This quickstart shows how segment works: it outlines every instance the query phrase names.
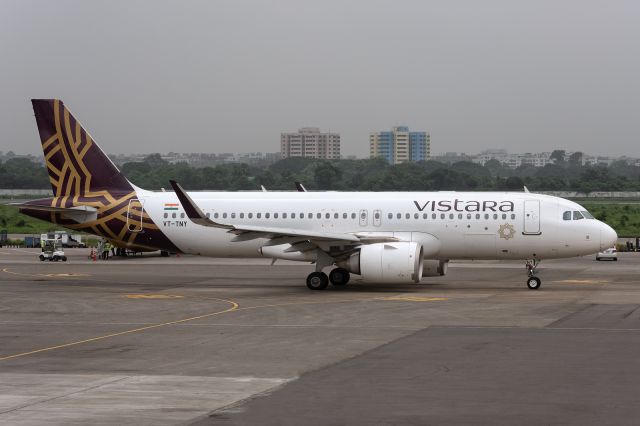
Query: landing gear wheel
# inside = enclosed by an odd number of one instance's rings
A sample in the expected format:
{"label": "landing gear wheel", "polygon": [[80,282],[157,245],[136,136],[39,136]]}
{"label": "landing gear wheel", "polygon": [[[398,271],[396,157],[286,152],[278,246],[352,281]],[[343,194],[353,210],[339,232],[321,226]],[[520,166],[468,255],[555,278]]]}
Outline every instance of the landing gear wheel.
{"label": "landing gear wheel", "polygon": [[350,278],[350,274],[346,269],[342,268],[334,268],[329,274],[329,281],[334,285],[346,285]]}
{"label": "landing gear wheel", "polygon": [[527,279],[527,287],[531,290],[535,290],[539,289],[541,285],[541,281],[538,277],[532,276]]}
{"label": "landing gear wheel", "polygon": [[326,274],[322,272],[313,272],[307,276],[306,283],[307,287],[312,290],[323,290],[327,288],[329,280]]}

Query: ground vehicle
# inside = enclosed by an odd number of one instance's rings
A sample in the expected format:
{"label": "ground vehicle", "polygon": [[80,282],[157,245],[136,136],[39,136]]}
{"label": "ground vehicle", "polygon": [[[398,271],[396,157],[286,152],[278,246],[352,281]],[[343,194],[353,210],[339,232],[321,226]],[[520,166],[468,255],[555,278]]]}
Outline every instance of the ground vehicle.
{"label": "ground vehicle", "polygon": [[597,253],[596,258],[598,261],[607,259],[610,260],[616,261],[618,260],[617,256],[617,252],[616,248],[609,248],[601,252]]}
{"label": "ground vehicle", "polygon": [[82,234],[70,234],[66,231],[55,231],[45,234],[41,234],[41,239],[61,239],[62,247],[71,248],[81,247],[82,248],[87,246],[82,242]]}
{"label": "ground vehicle", "polygon": [[48,239],[44,241],[43,250],[39,257],[41,261],[49,260],[50,261],[66,261],[67,259],[64,253],[62,245],[62,241],[59,239]]}

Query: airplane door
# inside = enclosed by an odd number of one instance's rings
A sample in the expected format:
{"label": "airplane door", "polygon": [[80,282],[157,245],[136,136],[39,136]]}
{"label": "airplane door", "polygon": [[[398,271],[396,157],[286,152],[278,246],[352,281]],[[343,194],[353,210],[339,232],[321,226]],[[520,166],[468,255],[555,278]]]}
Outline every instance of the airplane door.
{"label": "airplane door", "polygon": [[373,215],[373,222],[374,226],[378,227],[382,224],[381,223],[382,214],[380,210],[374,210]]}
{"label": "airplane door", "polygon": [[359,217],[359,222],[360,226],[367,226],[368,222],[368,211],[363,209],[364,210],[360,210]]}
{"label": "airplane door", "polygon": [[540,200],[524,200],[524,220],[523,233],[530,235],[541,235],[540,222]]}
{"label": "airplane door", "polygon": [[131,199],[128,204],[127,215],[127,221],[126,225],[129,232],[133,232],[138,233],[143,231],[143,202],[138,199]]}

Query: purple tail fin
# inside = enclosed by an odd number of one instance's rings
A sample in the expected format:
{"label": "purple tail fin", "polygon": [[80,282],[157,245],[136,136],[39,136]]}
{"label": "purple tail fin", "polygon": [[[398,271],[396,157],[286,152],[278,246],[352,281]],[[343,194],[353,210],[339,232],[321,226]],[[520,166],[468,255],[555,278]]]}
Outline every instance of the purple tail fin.
{"label": "purple tail fin", "polygon": [[132,186],[112,162],[64,105],[62,101],[55,99],[33,99],[32,103],[41,140],[45,161],[55,197],[69,197],[90,195],[99,191],[118,192],[133,192]]}

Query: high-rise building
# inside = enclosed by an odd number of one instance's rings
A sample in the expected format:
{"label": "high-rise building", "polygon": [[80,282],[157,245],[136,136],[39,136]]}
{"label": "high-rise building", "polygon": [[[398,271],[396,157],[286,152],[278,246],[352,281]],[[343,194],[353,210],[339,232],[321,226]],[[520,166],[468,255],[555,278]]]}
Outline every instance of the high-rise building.
{"label": "high-rise building", "polygon": [[340,135],[337,133],[321,133],[319,128],[309,127],[305,127],[294,133],[281,133],[281,158],[294,157],[306,157],[324,159],[340,159]]}
{"label": "high-rise building", "polygon": [[391,164],[398,164],[406,162],[415,162],[430,159],[430,137],[429,133],[422,131],[414,132],[410,132],[408,127],[404,126],[396,126],[390,131],[375,132],[370,134],[370,158],[380,157],[384,158]]}

